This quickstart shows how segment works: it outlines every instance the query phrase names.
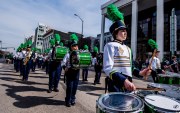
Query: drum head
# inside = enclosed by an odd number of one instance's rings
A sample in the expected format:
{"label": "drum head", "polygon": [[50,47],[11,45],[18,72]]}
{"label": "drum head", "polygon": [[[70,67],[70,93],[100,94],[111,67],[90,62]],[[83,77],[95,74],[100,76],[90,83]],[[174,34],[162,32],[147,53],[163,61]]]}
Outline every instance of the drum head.
{"label": "drum head", "polygon": [[138,111],[143,109],[144,105],[143,101],[138,97],[132,94],[120,93],[109,93],[111,94],[106,94],[101,96],[98,100],[98,106],[99,106],[101,110],[111,112],[131,112]]}
{"label": "drum head", "polygon": [[163,96],[159,95],[147,95],[145,98],[145,103],[160,111],[169,112],[180,112],[180,104],[179,102],[168,97]]}

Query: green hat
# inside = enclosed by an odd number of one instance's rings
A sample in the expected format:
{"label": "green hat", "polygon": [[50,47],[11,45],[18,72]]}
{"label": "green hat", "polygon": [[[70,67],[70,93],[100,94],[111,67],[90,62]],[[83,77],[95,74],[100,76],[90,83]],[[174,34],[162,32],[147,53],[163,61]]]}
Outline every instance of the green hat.
{"label": "green hat", "polygon": [[94,50],[94,52],[98,53],[98,48],[95,46],[93,50]]}
{"label": "green hat", "polygon": [[50,39],[50,41],[49,41],[52,47],[53,46],[55,45],[55,39]]}
{"label": "green hat", "polygon": [[88,46],[86,45],[84,45],[84,49],[87,50],[88,50]]}
{"label": "green hat", "polygon": [[59,34],[55,34],[55,41],[58,45],[60,43],[61,39],[60,35]]}
{"label": "green hat", "polygon": [[70,46],[77,45],[78,45],[78,38],[76,34],[72,34],[70,37]]}
{"label": "green hat", "polygon": [[123,15],[114,4],[110,4],[107,8],[107,14],[110,20],[114,22],[110,27],[109,30],[111,33],[112,34],[116,31],[120,29],[126,29],[126,26],[124,22],[124,16]]}

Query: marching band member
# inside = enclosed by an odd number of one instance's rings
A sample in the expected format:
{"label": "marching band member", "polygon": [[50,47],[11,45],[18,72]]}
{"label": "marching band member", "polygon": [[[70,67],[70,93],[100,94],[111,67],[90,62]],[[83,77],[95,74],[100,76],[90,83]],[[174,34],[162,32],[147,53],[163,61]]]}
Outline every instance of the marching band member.
{"label": "marching band member", "polygon": [[14,63],[16,72],[19,72],[20,68],[20,55],[21,49],[22,48],[18,47],[17,51],[14,57]]}
{"label": "marching band member", "polygon": [[36,48],[32,48],[32,58],[31,56],[32,60],[32,65],[31,63],[32,67],[30,68],[32,68],[32,72],[35,72],[36,64],[37,55],[36,51],[37,49]]}
{"label": "marching band member", "polygon": [[56,54],[55,51],[56,53],[56,48],[60,46],[59,43],[60,45],[60,38],[59,34],[55,34],[55,38],[53,39],[51,39],[50,44],[51,42],[52,50],[50,51],[49,58],[51,59],[49,65],[49,88],[48,93],[51,93],[53,89],[55,92],[59,92],[58,86],[59,82],[62,69],[61,64],[61,60],[60,60],[56,58]]}
{"label": "marching band member", "polygon": [[30,71],[31,63],[31,57],[32,53],[31,49],[32,41],[27,41],[26,44],[26,48],[27,46],[26,51],[27,52],[23,53],[23,56],[25,56],[23,62],[23,76],[22,80],[24,81],[28,81],[28,76]]}
{"label": "marching band member", "polygon": [[130,48],[124,44],[124,40],[125,41],[127,37],[127,33],[126,29],[127,29],[125,25],[123,15],[118,9],[115,5],[112,4],[108,6],[107,11],[109,18],[114,22],[110,27],[110,29],[109,29],[114,39],[114,41],[107,43],[104,48],[104,54],[103,67],[106,74],[110,79],[111,81],[111,83],[107,85],[109,85],[109,91],[111,92],[115,92],[124,91],[124,88],[130,91],[132,91],[136,89],[135,85],[132,82],[132,63],[131,65],[132,57],[132,53]]}
{"label": "marching band member", "polygon": [[[88,66],[87,68],[83,68],[82,71],[82,81],[89,81],[87,80],[88,76]],[[86,45],[84,45],[84,50],[88,52],[89,50],[88,51],[88,46]]]}
{"label": "marching band member", "polygon": [[75,97],[78,85],[79,79],[79,70],[81,69],[76,69],[72,67],[70,62],[72,57],[71,56],[70,52],[71,53],[74,51],[80,50],[78,48],[78,37],[74,34],[72,34],[70,40],[71,41],[69,45],[70,51],[69,53],[66,54],[63,60],[62,65],[65,66],[66,80],[66,93],[65,102],[67,107],[70,107],[71,105],[75,105],[75,99],[76,99]]}
{"label": "marching band member", "polygon": [[100,84],[100,80],[102,68],[102,64],[103,60],[101,59],[103,59],[101,53],[98,53],[98,48],[96,47],[94,47],[95,56],[94,63],[95,74],[94,85],[99,84]]}

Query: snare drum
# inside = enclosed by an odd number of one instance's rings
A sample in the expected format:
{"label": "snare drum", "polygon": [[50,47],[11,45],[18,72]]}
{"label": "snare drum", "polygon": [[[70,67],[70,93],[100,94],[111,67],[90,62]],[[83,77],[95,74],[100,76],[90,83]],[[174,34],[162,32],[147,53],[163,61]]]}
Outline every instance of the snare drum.
{"label": "snare drum", "polygon": [[151,94],[155,94],[155,91],[142,90],[139,90],[135,91],[134,95],[135,94],[141,98],[144,99],[144,97]]}
{"label": "snare drum", "polygon": [[121,93],[119,92],[117,93],[118,92],[114,93],[105,94],[99,97],[99,98],[96,103],[96,113],[119,113],[123,112],[124,113],[124,112],[139,113],[143,113],[144,104],[142,100],[137,96],[132,94],[126,93]]}
{"label": "snare drum", "polygon": [[145,98],[145,113],[168,113],[172,112],[175,113],[179,113],[180,111],[180,104],[179,102],[168,97],[167,97],[160,95],[147,95]]}
{"label": "snare drum", "polygon": [[160,74],[158,74],[158,83],[171,84],[173,84],[174,76],[170,75]]}
{"label": "snare drum", "polygon": [[60,60],[64,58],[64,57],[68,52],[68,48],[64,47],[56,47],[55,50],[55,59]]}
{"label": "snare drum", "polygon": [[174,79],[173,84],[177,84],[180,85],[180,74],[176,74],[175,76],[174,74]]}
{"label": "snare drum", "polygon": [[147,85],[149,86],[147,87],[154,88],[162,88],[166,90],[167,91],[158,91],[158,94],[170,97],[171,98],[173,98],[179,101],[180,101],[180,87],[178,86],[171,85],[165,84],[151,83]]}
{"label": "snare drum", "polygon": [[70,62],[72,67],[75,68],[86,68],[90,66],[91,66],[91,53],[90,52],[82,51],[72,51],[70,57]]}

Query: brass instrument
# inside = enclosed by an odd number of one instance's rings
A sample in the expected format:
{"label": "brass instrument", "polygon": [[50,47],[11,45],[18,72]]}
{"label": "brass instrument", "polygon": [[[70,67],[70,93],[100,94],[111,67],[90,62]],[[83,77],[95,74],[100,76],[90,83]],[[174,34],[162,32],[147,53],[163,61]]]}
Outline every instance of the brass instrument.
{"label": "brass instrument", "polygon": [[24,61],[23,65],[26,65],[30,58],[31,52],[30,50],[29,52],[26,56],[24,60]]}

